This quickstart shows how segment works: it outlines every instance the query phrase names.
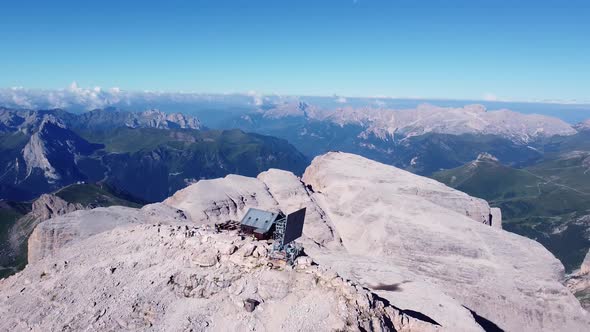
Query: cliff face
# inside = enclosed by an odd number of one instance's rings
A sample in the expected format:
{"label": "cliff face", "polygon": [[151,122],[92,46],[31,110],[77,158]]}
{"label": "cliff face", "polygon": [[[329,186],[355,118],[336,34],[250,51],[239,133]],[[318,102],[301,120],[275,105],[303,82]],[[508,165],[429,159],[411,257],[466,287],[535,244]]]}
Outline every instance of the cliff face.
{"label": "cliff face", "polygon": [[68,202],[53,194],[43,194],[36,200],[32,204],[31,212],[20,218],[9,231],[10,253],[13,257],[25,257],[25,249],[29,238],[39,223],[49,219],[55,217],[86,208],[82,205],[77,203],[73,204]]}
{"label": "cliff face", "polygon": [[567,276],[566,285],[571,292],[577,297],[583,307],[588,311],[590,311],[590,251],[588,251],[585,257],[583,262],[580,267],[580,269],[571,274]]}
{"label": "cliff face", "polygon": [[55,195],[49,194],[42,194],[38,199],[34,201],[32,205],[32,209],[31,213],[41,221],[44,221],[54,217],[62,215],[78,210],[85,209],[84,205],[77,203],[70,203]]}
{"label": "cliff face", "polygon": [[80,210],[64,215],[53,218],[39,224],[32,233],[28,241],[28,263],[34,263],[54,254],[61,248],[69,244],[74,243],[105,231],[118,227],[132,224],[151,223],[173,223],[186,220],[186,216],[182,212],[160,204],[152,204],[140,209],[118,206],[106,208],[97,208],[90,210]]}
{"label": "cliff face", "polygon": [[[341,327],[343,314],[368,330],[390,323],[374,310],[365,314],[345,314],[350,310],[363,313],[356,306],[398,311],[388,316],[395,329],[416,330],[482,331],[488,322],[503,329],[528,331],[587,330],[590,326],[589,315],[563,284],[563,266],[541,244],[482,223],[491,213],[497,221],[498,211],[491,210],[485,201],[472,197],[434,181],[350,154],[330,153],[314,159],[301,180],[288,172],[271,170],[253,178],[231,175],[221,179],[200,181],[178,192],[164,202],[138,209],[105,208],[76,212],[48,220],[37,227],[30,243],[33,263],[22,272],[0,284],[0,294],[9,294],[16,304],[0,303],[0,314],[9,318],[7,328],[46,326],[58,328],[89,326],[93,328],[135,328],[137,316],[148,312],[149,320],[156,330],[174,330],[181,321],[194,323],[196,329],[240,329],[245,326],[261,329],[290,329],[276,322],[292,317],[294,323],[311,324],[320,330]],[[223,262],[242,249],[248,256],[265,257],[268,247],[261,241],[250,246],[224,238],[227,234],[192,236],[214,223],[240,219],[250,207],[287,212],[307,207],[306,221],[300,242],[321,271],[352,282],[356,291],[368,291],[377,302],[365,306],[363,300],[340,312],[323,301],[348,303],[341,294],[320,287],[325,281],[321,278],[311,284],[299,281],[299,275],[276,274],[260,260],[252,262],[261,270],[239,271],[244,281],[223,279],[235,273]],[[241,310],[242,300],[257,293],[265,311],[248,317]],[[236,295],[211,295],[210,287],[235,287],[242,290]],[[76,306],[77,312],[70,314],[66,308],[87,298],[99,304]],[[181,294],[161,285],[180,280]],[[120,269],[127,275],[120,279],[104,279],[103,274],[116,275]],[[27,288],[33,293],[18,293],[25,280],[33,280]],[[61,325],[50,318],[64,313],[68,315]],[[273,304],[284,304],[291,314],[275,310]],[[193,300],[194,294],[207,294],[207,301]],[[220,325],[221,316],[238,325]],[[373,325],[362,325],[366,317],[375,317]],[[49,285],[68,285],[48,292]],[[285,294],[279,299],[273,299],[273,294]],[[55,307],[50,300],[64,304]],[[212,269],[200,274],[200,268]],[[112,299],[121,290],[125,294]],[[24,312],[38,312],[25,317]],[[269,283],[272,290],[263,291]]]}
{"label": "cliff face", "polygon": [[[466,307],[506,330],[550,331],[588,329],[588,315],[582,312],[580,305],[561,283],[565,274],[562,264],[537,242],[476,222],[484,203],[429,179],[425,179],[394,168],[359,157],[340,153],[331,153],[316,158],[303,176],[303,181],[315,189],[313,196],[333,223],[342,240],[347,253],[319,253],[314,257],[320,264],[329,265],[346,278],[354,278],[373,288],[385,290],[377,292],[393,304],[406,307],[424,313],[451,330],[468,330]],[[428,197],[420,193],[432,193]]]}
{"label": "cliff face", "polygon": [[[491,209],[485,200],[470,196],[460,191],[452,189],[437,181],[410,173],[406,171],[354,155],[343,153],[329,153],[322,156],[316,157],[303,176],[303,181],[317,192],[321,193],[329,186],[334,190],[343,194],[367,191],[368,196],[357,197],[355,201],[359,207],[364,203],[373,203],[368,197],[387,200],[389,207],[397,207],[403,204],[403,200],[407,198],[415,200],[426,201],[438,206],[439,211],[450,210],[475,221],[487,224],[489,223],[489,217],[492,212],[501,220],[501,216]],[[395,200],[396,196],[400,200]]]}

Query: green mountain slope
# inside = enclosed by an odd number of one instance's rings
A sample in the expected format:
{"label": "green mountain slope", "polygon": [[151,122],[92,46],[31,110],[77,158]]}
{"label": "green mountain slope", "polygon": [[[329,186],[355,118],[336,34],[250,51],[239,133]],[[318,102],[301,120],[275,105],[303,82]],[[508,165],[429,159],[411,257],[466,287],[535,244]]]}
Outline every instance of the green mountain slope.
{"label": "green mountain slope", "polygon": [[120,193],[106,185],[102,184],[95,184],[77,183],[64,187],[53,194],[70,203],[84,205],[82,206],[93,207],[125,206],[138,208],[142,206],[142,202],[127,195]]}
{"label": "green mountain slope", "polygon": [[538,193],[537,182],[538,178],[529,172],[502,165],[498,161],[484,157],[460,167],[454,169],[437,172],[432,176],[436,179],[446,184],[462,191],[468,192],[475,196],[491,201],[509,200],[515,197],[521,197],[534,196]]}
{"label": "green mountain slope", "polygon": [[517,169],[505,166],[490,158],[483,158],[460,167],[435,173],[434,178],[450,186],[474,196],[488,200],[492,206],[496,206],[502,209],[505,229],[537,240],[562,261],[566,269],[570,271],[579,267],[590,245],[590,152],[574,152],[551,157],[538,164],[522,169]]}
{"label": "green mountain slope", "polygon": [[246,116],[240,115],[230,121],[231,126],[250,132],[255,132],[286,139],[309,158],[334,150],[358,154],[373,160],[392,165],[417,174],[428,176],[439,170],[457,167],[476,158],[480,151],[486,151],[500,158],[508,165],[529,165],[540,159],[542,155],[539,151],[496,135],[468,134],[455,135],[451,134],[426,133],[422,135],[407,137],[397,134],[378,137],[373,134],[365,134],[366,126],[358,124],[347,124],[341,125],[333,122],[314,119],[303,116],[265,117],[263,113],[253,113]]}
{"label": "green mountain slope", "polygon": [[[36,225],[43,221],[44,211],[35,210],[35,204],[31,202],[22,202],[0,201],[0,278],[7,276],[23,268],[26,264],[27,247],[26,242],[31,233]],[[57,191],[52,194],[71,204],[79,204],[85,208],[104,207],[115,205],[134,207],[141,207],[142,203],[103,184],[89,184],[81,183],[67,186]]]}
{"label": "green mountain slope", "polygon": [[23,266],[23,264],[17,261],[9,259],[11,251],[9,237],[9,232],[16,222],[25,215],[30,212],[31,207],[31,203],[25,203],[6,201],[0,201],[0,279],[15,272],[17,266]]}
{"label": "green mountain slope", "polygon": [[292,171],[297,174],[301,174],[309,161],[286,141],[268,136],[246,133],[239,130],[170,130],[147,128],[117,128],[112,130],[84,132],[78,133],[90,142],[104,144],[105,148],[92,155],[79,160],[78,165],[90,181],[101,181],[148,202],[161,201],[192,182],[202,179],[222,177],[228,174],[237,174],[249,176],[255,176],[261,172],[270,168],[278,168]]}
{"label": "green mountain slope", "polygon": [[285,140],[236,130],[205,130],[197,119],[180,114],[166,114],[155,110],[138,113],[121,112],[116,110],[94,111],[78,115],[59,110],[11,110],[0,107],[0,199],[19,201],[30,200],[68,185],[79,182],[100,182],[145,201],[153,202],[165,199],[176,191],[197,180],[224,176],[231,173],[252,176],[270,168],[278,168],[301,174],[309,161]]}

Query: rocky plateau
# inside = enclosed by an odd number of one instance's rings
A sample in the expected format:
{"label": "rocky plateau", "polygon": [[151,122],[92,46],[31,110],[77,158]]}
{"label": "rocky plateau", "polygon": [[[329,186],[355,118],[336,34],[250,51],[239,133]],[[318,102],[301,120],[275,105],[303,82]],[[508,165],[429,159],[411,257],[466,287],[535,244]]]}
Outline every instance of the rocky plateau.
{"label": "rocky plateau", "polygon": [[[584,331],[590,329],[590,317],[564,283],[565,278],[563,265],[539,243],[502,230],[501,223],[488,224],[490,214],[496,221],[502,217],[483,200],[472,197],[432,180],[351,154],[333,152],[315,158],[301,179],[288,172],[272,169],[254,178],[232,175],[212,180],[202,180],[179,191],[165,201],[139,209],[116,207],[77,211],[49,219],[37,226],[29,242],[29,264],[22,272],[0,281],[0,330],[206,330],[219,331],[235,330],[480,331]],[[306,207],[307,213],[301,243],[306,253],[293,268],[268,259],[270,243],[239,236],[235,231],[219,231],[213,224],[239,220],[250,207],[287,212]],[[247,300],[259,304],[250,312],[244,308]]]}

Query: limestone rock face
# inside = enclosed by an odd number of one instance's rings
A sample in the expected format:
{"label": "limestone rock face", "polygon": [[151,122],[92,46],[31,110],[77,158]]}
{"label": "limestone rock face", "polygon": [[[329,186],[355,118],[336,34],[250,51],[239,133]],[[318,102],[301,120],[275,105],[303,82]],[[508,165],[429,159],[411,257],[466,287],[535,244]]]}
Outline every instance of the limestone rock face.
{"label": "limestone rock face", "polygon": [[201,129],[201,123],[196,118],[179,113],[167,114],[159,110],[154,109],[138,113],[130,113],[120,112],[126,119],[125,125],[132,128],[142,127],[161,128],[167,129],[170,128],[180,128]]}
{"label": "limestone rock face", "polygon": [[43,194],[33,202],[31,211],[20,219],[9,231],[10,252],[13,258],[19,256],[26,257],[25,251],[27,247],[27,242],[30,236],[38,224],[46,220],[78,210],[88,208],[78,203],[73,204],[68,202],[53,194]]}
{"label": "limestone rock face", "polygon": [[583,307],[588,311],[590,311],[590,249],[586,255],[584,260],[579,270],[576,271],[570,275],[568,275],[565,283],[568,288],[578,299]]}
{"label": "limestone rock face", "polygon": [[[440,326],[415,318],[368,290],[353,282],[345,281],[337,275],[320,267],[301,264],[294,269],[272,264],[266,256],[243,256],[240,249],[246,246],[263,247],[268,250],[269,244],[244,240],[234,233],[215,233],[214,228],[166,225],[128,225],[89,238],[66,247],[54,256],[29,266],[21,273],[0,281],[0,331],[40,330],[57,331],[105,330],[194,331],[310,331],[359,330],[374,331],[393,330],[416,331],[438,331]],[[232,253],[217,251],[217,245],[229,244],[241,248]],[[259,303],[251,313],[243,306],[246,300],[254,300]]]}
{"label": "limestone rock face", "polygon": [[27,176],[29,176],[35,168],[42,169],[45,176],[49,181],[55,181],[59,179],[59,175],[47,158],[47,150],[48,150],[40,132],[36,132],[31,137],[28,143],[23,149],[22,155],[27,167]]}
{"label": "limestone rock face", "polygon": [[31,213],[37,217],[42,221],[58,216],[78,210],[86,209],[83,205],[78,203],[73,204],[66,201],[55,195],[51,194],[42,194],[38,199],[34,201],[32,205],[32,209]]}
{"label": "limestone rock face", "polygon": [[501,209],[496,207],[492,207],[490,210],[490,213],[492,217],[491,223],[493,224],[490,226],[497,228],[502,228],[502,214]]}
{"label": "limestone rock face", "polygon": [[[489,214],[493,214],[493,226],[498,226],[499,212],[480,199],[474,198],[437,182],[351,154],[329,153],[314,159],[301,180],[287,172],[271,170],[253,178],[232,175],[221,179],[201,181],[178,192],[163,203],[147,206],[140,210],[115,207],[75,212],[46,221],[38,226],[29,244],[33,262],[22,272],[0,283],[0,329],[18,330],[42,326],[51,329],[140,329],[151,324],[154,330],[284,330],[296,325],[314,330],[351,329],[379,330],[383,326],[408,331],[441,330],[456,331],[483,331],[482,318],[506,331],[584,331],[590,328],[590,316],[563,284],[564,270],[560,262],[539,243],[485,224]],[[270,245],[265,241],[242,240],[225,231],[218,233],[205,232],[216,222],[239,221],[250,207],[289,213],[304,206],[308,210],[301,240],[309,258],[298,260],[295,270],[276,271],[265,265]],[[248,298],[261,302],[251,314],[241,309]],[[309,269],[317,272],[301,275],[297,269]]]}
{"label": "limestone rock face", "polygon": [[[485,200],[469,196],[461,191],[455,190],[437,181],[416,175],[406,171],[387,165],[372,161],[362,157],[345,153],[329,153],[322,156],[316,157],[303,176],[303,182],[312,187],[314,191],[322,193],[327,183],[334,184],[345,193],[358,188],[358,185],[375,186],[369,192],[370,196],[380,200],[385,199],[394,207],[403,205],[403,201],[398,201],[388,198],[387,195],[395,195],[400,198],[407,197],[428,201],[438,206],[442,209],[456,212],[481,223],[488,223],[491,210],[488,204]],[[364,203],[368,199],[362,198],[357,204]],[[387,190],[383,193],[379,190]]]}
{"label": "limestone rock face", "polygon": [[314,198],[333,223],[342,240],[347,253],[328,253],[311,251],[311,256],[323,266],[330,266],[346,278],[357,280],[373,289],[396,306],[419,311],[452,330],[474,330],[467,318],[465,306],[505,330],[555,331],[560,330],[589,330],[590,320],[573,295],[561,284],[565,271],[560,262],[537,242],[476,222],[485,205],[480,201],[430,180],[360,157],[343,153],[329,153],[315,158],[303,177],[303,181],[315,190]]}
{"label": "limestone rock face", "polygon": [[97,208],[90,210],[81,210],[53,218],[41,223],[35,228],[28,241],[28,262],[33,263],[53,254],[63,247],[73,242],[79,241],[99,233],[110,230],[116,227],[139,223],[173,223],[187,220],[183,212],[161,204],[151,204],[139,209],[117,206],[106,208]]}
{"label": "limestone rock face", "polygon": [[589,250],[585,257],[581,266],[580,271],[581,274],[590,274],[590,252]]}
{"label": "limestone rock face", "polygon": [[293,212],[303,207],[307,208],[303,235],[313,243],[323,245],[330,243],[335,246],[339,245],[340,239],[330,220],[312,198],[309,191],[301,180],[289,172],[272,169],[262,173],[256,178],[233,175],[229,175],[224,178],[201,181],[177,192],[172,196],[164,201],[165,204],[186,212],[196,224],[202,224],[224,222],[231,220],[239,221],[250,208],[258,208],[271,211]]}
{"label": "limestone rock face", "polygon": [[273,169],[262,173],[257,178],[267,186],[269,191],[278,204],[280,209],[286,213],[290,213],[305,207],[306,209],[306,223],[305,221],[303,232],[306,237],[321,245],[332,245],[336,247],[340,245],[341,240],[331,221],[326,214],[318,205],[310,194],[310,191],[306,188],[301,180],[289,172]]}
{"label": "limestone rock face", "polygon": [[256,207],[276,211],[279,209],[278,204],[269,192],[265,184],[257,179],[236,175],[229,175],[224,178],[209,180],[203,180],[191,185],[188,187],[178,191],[172,196],[165,200],[164,204],[177,208],[184,211],[189,215],[191,219],[197,223],[205,223],[224,222],[230,220],[240,220],[247,211],[249,207]]}

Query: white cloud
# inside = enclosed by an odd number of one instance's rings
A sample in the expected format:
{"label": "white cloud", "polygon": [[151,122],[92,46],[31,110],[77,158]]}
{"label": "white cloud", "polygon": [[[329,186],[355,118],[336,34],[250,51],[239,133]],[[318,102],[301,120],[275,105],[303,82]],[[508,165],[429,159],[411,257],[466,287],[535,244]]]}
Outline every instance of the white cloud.
{"label": "white cloud", "polygon": [[29,109],[34,108],[34,104],[25,96],[23,95],[15,94],[12,96],[12,100],[14,104],[19,105],[19,107],[25,108]]}
{"label": "white cloud", "polygon": [[78,82],[74,81],[70,84],[69,89],[71,91],[75,91],[79,90]]}
{"label": "white cloud", "polygon": [[[117,87],[107,88],[93,87],[87,88],[79,86],[77,82],[73,82],[67,88],[53,90],[43,90],[18,87],[0,88],[0,106],[12,108],[39,109],[59,108],[74,112],[88,111],[97,108],[112,106],[130,110],[142,110],[155,107],[168,111],[177,111],[198,108],[204,102],[217,102],[230,105],[255,109],[264,104],[298,101],[298,96],[264,95],[256,90],[240,94],[236,93],[227,95],[213,94],[143,91],[126,91]],[[366,106],[386,108],[390,103],[391,96],[374,96],[365,98]],[[482,96],[485,101],[507,101],[508,99],[498,97],[492,93],[487,93]],[[347,98],[334,95],[326,99],[342,104],[351,102]],[[562,103],[581,103],[584,101],[562,100],[543,100],[537,102]]]}
{"label": "white cloud", "polygon": [[486,101],[498,101],[499,99],[495,94],[491,93],[488,92],[483,95],[483,100]]}
{"label": "white cloud", "polygon": [[387,104],[384,101],[377,99],[375,100],[374,100],[373,104],[377,106],[378,107],[383,107]]}
{"label": "white cloud", "polygon": [[264,99],[262,95],[254,90],[251,90],[247,92],[248,97],[249,96],[252,97],[253,101],[253,103],[255,106],[259,106],[263,105]]}
{"label": "white cloud", "polygon": [[346,98],[341,96],[340,97],[336,96],[338,97],[334,100],[338,103],[342,103],[342,104],[347,102],[347,99]]}

